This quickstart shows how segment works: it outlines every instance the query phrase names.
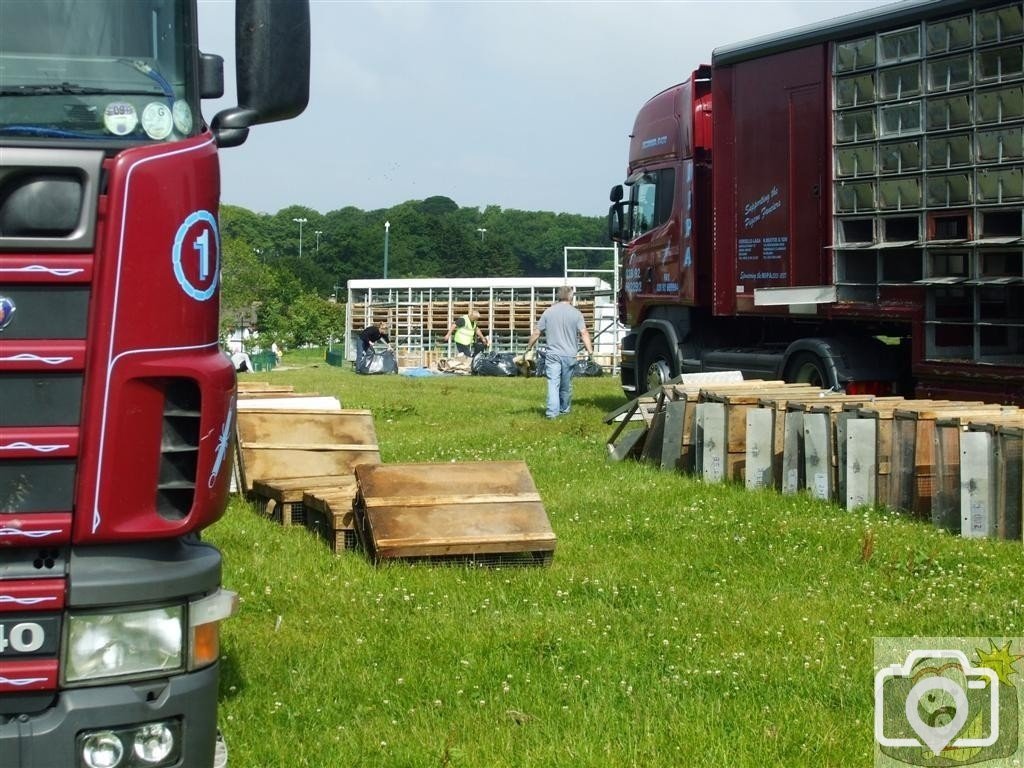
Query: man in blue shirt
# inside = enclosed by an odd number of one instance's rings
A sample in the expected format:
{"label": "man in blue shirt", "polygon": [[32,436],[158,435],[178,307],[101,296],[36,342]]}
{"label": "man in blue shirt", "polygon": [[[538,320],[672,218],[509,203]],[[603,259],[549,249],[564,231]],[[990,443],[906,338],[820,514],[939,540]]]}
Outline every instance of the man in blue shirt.
{"label": "man in blue shirt", "polygon": [[545,416],[550,419],[569,412],[571,407],[572,385],[572,374],[577,361],[580,339],[587,354],[592,355],[592,342],[582,314],[572,303],[575,290],[570,286],[564,286],[559,289],[559,301],[543,312],[533,333],[527,342],[526,349],[530,349],[544,333],[546,340],[545,371],[547,379],[547,394]]}

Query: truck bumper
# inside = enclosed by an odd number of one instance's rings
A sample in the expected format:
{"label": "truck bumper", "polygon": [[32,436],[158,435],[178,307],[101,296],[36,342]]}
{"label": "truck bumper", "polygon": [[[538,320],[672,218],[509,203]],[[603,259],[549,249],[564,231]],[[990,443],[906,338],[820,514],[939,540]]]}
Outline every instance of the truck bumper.
{"label": "truck bumper", "polygon": [[181,758],[172,765],[193,768],[210,768],[214,763],[219,665],[215,664],[202,670],[165,679],[127,684],[69,690],[60,693],[54,706],[44,712],[27,715],[0,716],[0,764],[5,768],[80,768],[83,764],[76,748],[76,737],[82,732],[176,719],[181,723]]}

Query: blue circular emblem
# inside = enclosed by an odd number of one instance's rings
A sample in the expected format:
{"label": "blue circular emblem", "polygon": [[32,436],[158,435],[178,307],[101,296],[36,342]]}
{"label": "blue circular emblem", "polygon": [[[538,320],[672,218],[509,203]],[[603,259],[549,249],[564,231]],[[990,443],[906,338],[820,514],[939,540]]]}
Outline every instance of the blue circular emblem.
{"label": "blue circular emblem", "polygon": [[209,211],[199,210],[189,215],[178,229],[172,251],[172,266],[176,280],[187,295],[198,301],[206,301],[214,295],[217,286],[220,265],[219,234],[216,218]]}
{"label": "blue circular emblem", "polygon": [[4,296],[0,296],[0,331],[4,330],[11,323],[16,307],[13,300]]}

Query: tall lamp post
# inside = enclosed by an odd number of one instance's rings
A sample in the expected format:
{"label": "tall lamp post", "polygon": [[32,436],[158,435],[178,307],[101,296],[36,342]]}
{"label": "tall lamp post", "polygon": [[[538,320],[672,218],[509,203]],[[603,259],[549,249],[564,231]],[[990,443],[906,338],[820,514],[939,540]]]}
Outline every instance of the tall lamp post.
{"label": "tall lamp post", "polygon": [[299,223],[299,258],[301,261],[302,255],[302,228],[303,224],[307,222],[307,218],[293,218],[293,222]]}
{"label": "tall lamp post", "polygon": [[477,228],[476,231],[480,233],[480,237],[482,243],[483,242],[485,233],[487,232],[487,228]]}
{"label": "tall lamp post", "polygon": [[385,221],[384,226],[385,231],[384,244],[384,253],[383,276],[386,280],[388,273],[388,262],[389,240],[390,221]]}
{"label": "tall lamp post", "polygon": [[315,230],[316,243],[315,248],[317,255],[319,250],[319,243],[320,235],[324,233],[320,230]]}

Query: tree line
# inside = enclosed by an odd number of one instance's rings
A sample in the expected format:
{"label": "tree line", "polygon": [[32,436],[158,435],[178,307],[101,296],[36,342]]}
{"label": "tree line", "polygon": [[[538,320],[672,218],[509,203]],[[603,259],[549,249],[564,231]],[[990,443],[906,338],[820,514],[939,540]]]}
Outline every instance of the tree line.
{"label": "tree line", "polygon": [[[605,218],[537,211],[505,210],[498,206],[461,208],[448,197],[436,196],[421,200],[411,200],[387,209],[366,211],[351,206],[323,214],[303,206],[291,206],[269,215],[223,204],[220,215],[222,265],[221,306],[222,333],[243,324],[259,330],[261,338],[291,347],[307,344],[323,345],[343,328],[347,280],[384,277],[386,249],[388,278],[551,277],[562,275],[564,246],[605,247],[610,244]],[[575,256],[575,268],[597,268],[607,263],[607,257],[597,252]]]}

